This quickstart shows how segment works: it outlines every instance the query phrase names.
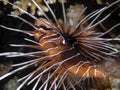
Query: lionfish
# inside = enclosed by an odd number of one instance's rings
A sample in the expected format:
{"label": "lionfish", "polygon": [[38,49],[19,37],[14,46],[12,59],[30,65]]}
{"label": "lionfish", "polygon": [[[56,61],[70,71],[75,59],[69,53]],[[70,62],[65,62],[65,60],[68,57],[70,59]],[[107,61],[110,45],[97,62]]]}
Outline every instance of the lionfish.
{"label": "lionfish", "polygon": [[[99,61],[104,61],[108,60],[107,57],[113,57],[117,55],[115,54],[119,51],[107,42],[113,41],[120,40],[119,36],[118,36],[114,38],[104,38],[103,36],[105,35],[117,27],[120,26],[120,23],[115,25],[107,31],[105,32],[96,32],[95,29],[98,25],[108,18],[113,12],[111,12],[104,17],[102,18],[98,21],[97,20],[101,15],[103,12],[107,10],[114,5],[120,2],[120,0],[118,0],[114,2],[110,5],[94,11],[85,16],[80,20],[74,24],[72,25],[68,24],[67,22],[65,10],[64,1],[62,1],[61,6],[62,4],[63,19],[63,23],[59,23],[56,16],[53,11],[49,4],[48,5],[47,0],[43,0],[45,4],[48,8],[53,18],[53,21],[45,14],[41,8],[35,1],[36,0],[30,0],[33,2],[43,15],[45,17],[39,18],[38,18],[32,15],[28,12],[11,3],[4,0],[6,2],[28,15],[36,21],[35,24],[32,24],[26,20],[20,17],[12,15],[11,16],[19,19],[23,21],[34,28],[34,31],[25,31],[17,29],[11,28],[1,25],[0,26],[1,27],[10,30],[23,33],[30,36],[30,37],[34,37],[35,40],[34,40],[26,38],[24,39],[28,41],[34,43],[34,45],[24,45],[10,44],[10,46],[19,47],[24,47],[36,49],[38,51],[26,53],[18,52],[10,52],[0,53],[0,56],[13,57],[33,57],[33,59],[22,62],[17,64],[13,64],[12,67],[18,67],[14,70],[13,70],[6,74],[0,77],[0,81],[9,76],[20,71],[25,69],[29,69],[34,70],[27,75],[19,79],[18,82],[23,81],[17,89],[18,90],[19,90],[25,85],[29,85],[34,82],[34,86],[33,86],[32,90],[37,90],[35,89],[42,90],[59,90],[57,89],[70,90],[68,89],[76,90],[79,86],[79,90],[86,90],[87,88],[88,87],[84,87],[85,81],[91,86],[96,87],[100,84],[99,80],[103,80],[108,76],[111,74],[107,72],[103,69],[103,67],[96,63],[94,62]],[[80,14],[80,16],[82,16],[86,10],[88,8],[84,8]],[[88,21],[90,21],[91,22],[87,25]],[[41,83],[41,85],[38,84]]]}

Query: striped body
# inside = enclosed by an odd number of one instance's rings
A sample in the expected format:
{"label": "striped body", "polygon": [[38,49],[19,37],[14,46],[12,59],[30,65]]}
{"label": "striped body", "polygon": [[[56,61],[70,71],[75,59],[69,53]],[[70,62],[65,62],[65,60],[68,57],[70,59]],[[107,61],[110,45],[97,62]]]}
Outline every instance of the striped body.
{"label": "striped body", "polygon": [[[71,83],[74,85],[80,84],[80,82],[86,80],[88,78],[90,78],[103,79],[101,80],[105,79],[107,74],[101,70],[99,70],[97,66],[92,63],[88,60],[84,59],[85,57],[82,56],[79,50],[79,44],[75,42],[73,43],[65,41],[67,40],[66,38],[67,36],[68,35],[69,37],[69,31],[66,31],[67,34],[66,33],[65,37],[58,33],[57,30],[52,29],[47,31],[48,30],[43,30],[43,28],[39,28],[41,29],[35,31],[34,36],[36,41],[37,40],[39,43],[41,45],[37,47],[39,48],[45,52],[44,54],[45,54],[48,60],[46,64],[43,65],[41,70],[39,68],[40,72],[36,72],[38,73],[42,73],[41,71],[45,71],[42,69],[45,68],[51,68],[45,73],[49,74],[49,70],[51,74],[54,73],[50,80],[52,79],[51,83],[52,85],[52,81],[53,83],[55,78],[55,80],[58,79],[54,82],[60,83],[64,85],[64,84],[69,83],[67,84],[71,86],[72,89]],[[41,20],[37,22],[41,22],[42,23],[38,26],[41,26],[43,21],[50,24],[50,23],[44,19],[41,19]],[[73,32],[71,36],[71,38],[73,34],[73,37],[76,33],[81,32],[79,31],[77,32]],[[80,35],[78,36],[72,38],[79,38],[80,36]],[[70,79],[74,80],[73,81],[73,82],[70,83]],[[38,63],[40,62],[40,66],[41,64],[41,59]],[[95,36],[94,34],[93,36]],[[33,48],[35,48],[34,46]],[[82,34],[83,36],[83,33]]]}

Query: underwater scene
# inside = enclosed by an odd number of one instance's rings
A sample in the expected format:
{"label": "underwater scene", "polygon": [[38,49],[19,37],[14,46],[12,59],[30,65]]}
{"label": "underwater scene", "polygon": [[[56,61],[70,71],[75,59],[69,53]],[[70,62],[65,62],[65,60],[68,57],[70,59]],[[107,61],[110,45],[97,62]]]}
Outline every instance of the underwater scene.
{"label": "underwater scene", "polygon": [[120,90],[120,0],[0,0],[0,90]]}

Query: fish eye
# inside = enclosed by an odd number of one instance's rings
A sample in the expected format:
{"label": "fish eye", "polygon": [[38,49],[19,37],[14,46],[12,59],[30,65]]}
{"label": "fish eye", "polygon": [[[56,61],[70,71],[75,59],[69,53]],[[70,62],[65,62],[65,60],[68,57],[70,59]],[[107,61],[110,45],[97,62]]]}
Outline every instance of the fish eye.
{"label": "fish eye", "polygon": [[64,39],[62,42],[63,45],[67,45],[68,44],[66,40]]}
{"label": "fish eye", "polygon": [[64,41],[63,39],[62,44],[65,45],[65,40]]}

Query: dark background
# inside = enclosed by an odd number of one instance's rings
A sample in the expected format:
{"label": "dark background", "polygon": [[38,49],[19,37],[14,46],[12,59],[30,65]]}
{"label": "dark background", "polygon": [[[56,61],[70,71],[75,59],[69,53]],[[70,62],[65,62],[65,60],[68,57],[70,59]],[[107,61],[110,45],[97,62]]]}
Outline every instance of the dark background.
{"label": "dark background", "polygon": [[[29,42],[27,42],[23,39],[26,37],[29,37],[24,34],[12,31],[10,31],[0,27],[0,53],[3,52],[11,52],[9,51],[15,52],[13,51],[20,52],[27,52],[34,51],[31,49],[11,47],[10,48],[9,44],[21,44],[28,43],[29,45]],[[0,25],[2,25],[13,28],[17,28],[25,30],[29,30],[32,31],[33,29],[21,21],[12,17],[7,16],[8,13],[9,15],[12,10],[13,12],[13,10],[12,6],[8,4],[6,5],[3,4],[3,2],[0,2]],[[88,7],[86,14],[91,12],[99,8],[101,8],[106,5],[106,1],[107,2],[111,3],[116,0],[100,0],[99,1],[103,2],[100,4],[96,2],[99,0],[72,0],[68,0],[65,7],[68,8],[71,6],[69,5],[75,5],[77,3],[83,4]],[[104,22],[103,26],[104,25],[106,29],[101,29],[101,31],[104,31],[109,28],[118,23],[120,23],[120,4],[114,6],[105,12],[104,15],[108,14],[110,11],[116,8],[119,8]],[[20,60],[24,58],[17,58],[17,61],[16,60],[16,58],[12,58],[0,57],[0,75],[2,75],[8,72],[11,68],[10,66],[12,63],[17,62]],[[0,83],[0,90],[4,90],[5,84],[11,79],[15,76],[20,77],[21,74],[15,74],[17,75],[13,75],[5,79],[1,82]],[[58,3],[55,4],[50,6],[53,7],[53,8],[57,6],[56,12],[57,17],[61,17],[60,14],[61,5]],[[120,34],[120,26],[118,29],[113,31],[113,32],[108,34],[108,37],[112,37],[116,36]],[[33,21],[30,17],[24,14],[20,16],[22,17],[29,21],[29,22]],[[29,89],[25,87],[24,86],[24,90],[31,90]],[[29,87],[30,89],[30,86]]]}

